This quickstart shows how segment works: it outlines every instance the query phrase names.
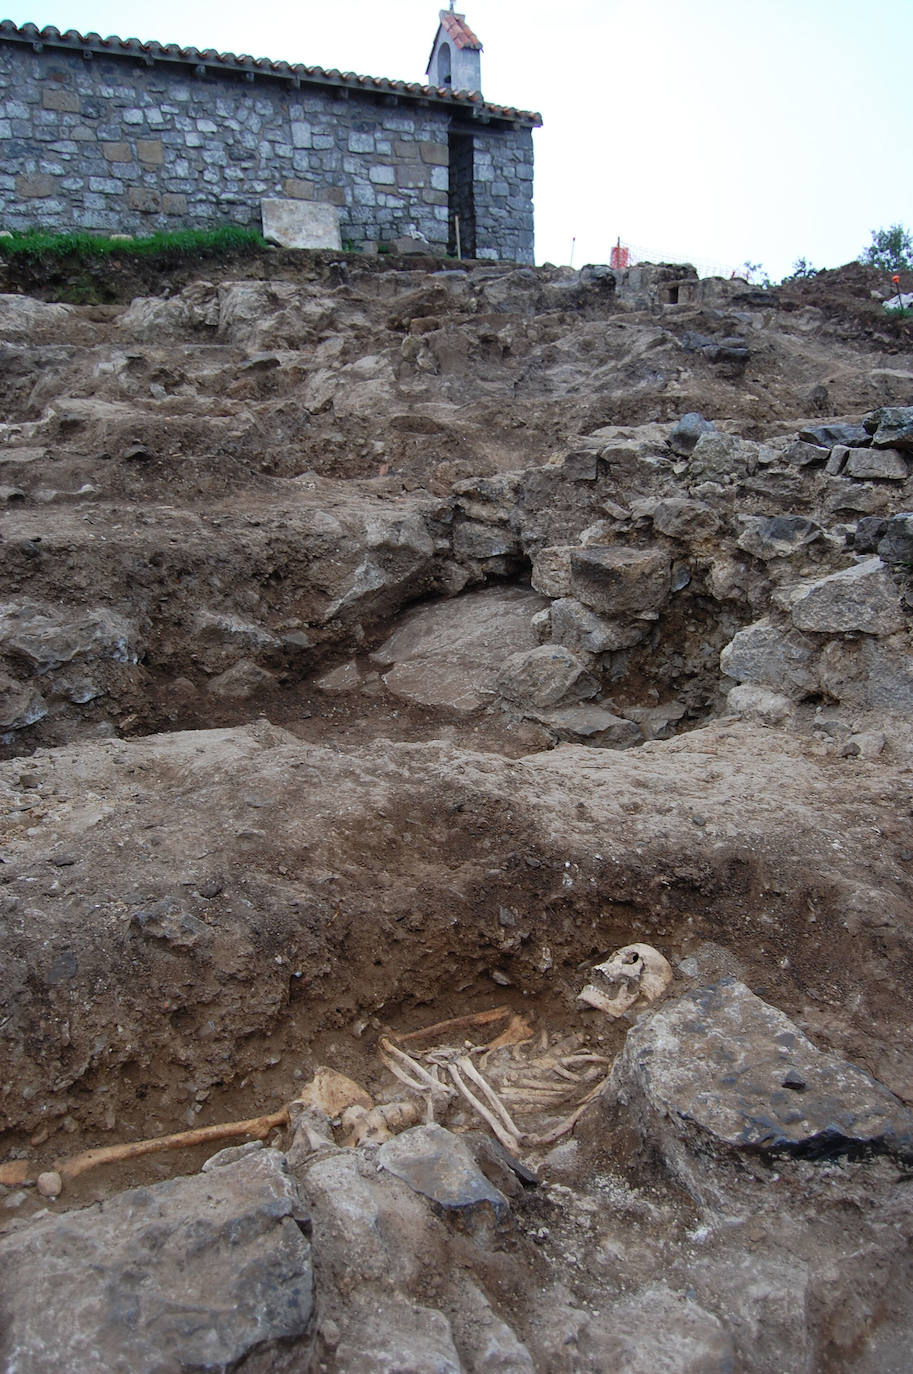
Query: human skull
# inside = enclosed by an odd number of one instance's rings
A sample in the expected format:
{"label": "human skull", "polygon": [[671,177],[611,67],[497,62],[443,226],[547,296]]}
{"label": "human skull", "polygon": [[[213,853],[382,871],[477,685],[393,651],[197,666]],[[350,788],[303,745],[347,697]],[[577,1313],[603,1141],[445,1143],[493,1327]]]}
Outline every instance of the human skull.
{"label": "human skull", "polygon": [[672,967],[662,954],[652,946],[638,943],[620,948],[605,961],[592,967],[591,974],[595,981],[587,984],[578,996],[578,1000],[603,1011],[616,1018],[622,1015],[642,997],[652,1003],[665,991],[673,977]]}

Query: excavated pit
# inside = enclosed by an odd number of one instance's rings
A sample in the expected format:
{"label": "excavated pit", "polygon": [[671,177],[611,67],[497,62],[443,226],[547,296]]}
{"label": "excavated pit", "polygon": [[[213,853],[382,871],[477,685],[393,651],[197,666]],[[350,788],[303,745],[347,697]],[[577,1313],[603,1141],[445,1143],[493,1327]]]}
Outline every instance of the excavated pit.
{"label": "excavated pit", "polygon": [[[699,1004],[726,1056],[759,1062],[760,1024],[775,1021],[791,1047],[806,1036],[911,1103],[909,570],[902,555],[882,562],[886,530],[903,553],[913,457],[886,458],[860,424],[879,406],[912,401],[903,328],[892,329],[862,269],[782,290],[697,280],[690,268],[644,267],[627,274],[270,256],[137,300],[121,281],[104,289],[124,301],[65,311],[26,296],[0,297],[0,1167],[23,1168],[28,1182],[0,1189],[1,1298],[18,1322],[30,1298],[7,1299],[22,1246],[41,1250],[34,1286],[50,1322],[55,1312],[51,1261],[71,1266],[58,1290],[70,1295],[86,1237],[70,1252],[56,1215],[106,1199],[73,1221],[127,1236],[161,1191],[118,1196],[134,1184],[208,1188],[214,1143],[109,1164],[68,1180],[57,1197],[38,1195],[37,1175],[81,1151],[278,1112],[312,1089],[319,1069],[343,1074],[407,1123],[428,1107],[391,1069],[391,1043],[453,1085],[448,1065],[469,1058],[519,1122],[536,1183],[503,1165],[506,1213],[447,1212],[390,1181],[372,1144],[351,1144],[340,1114],[298,1116],[266,1136],[277,1149],[233,1157],[228,1169],[276,1172],[310,1209],[289,1223],[313,1242],[316,1315],[292,1340],[287,1332],[238,1356],[231,1368],[900,1374],[908,1364],[909,1212],[902,1149],[814,1133],[795,1153],[697,1128],[706,1047],[693,1049]],[[629,943],[650,944],[670,961],[674,977],[656,1005],[638,1002],[619,1020],[577,1000],[595,964]],[[684,1057],[685,1107],[655,1112],[636,1073],[651,1026],[681,1018],[660,1059]],[[480,1151],[489,1164],[496,1131],[461,1092],[433,1103],[448,1149]],[[796,1119],[807,1109],[806,1079],[778,1077]],[[849,458],[810,418],[850,424]],[[695,438],[672,427],[687,411],[713,418]],[[105,1291],[150,1265],[132,1251]],[[739,1006],[741,1019],[706,1010],[715,997]],[[567,1132],[537,1141],[582,1106]]]}

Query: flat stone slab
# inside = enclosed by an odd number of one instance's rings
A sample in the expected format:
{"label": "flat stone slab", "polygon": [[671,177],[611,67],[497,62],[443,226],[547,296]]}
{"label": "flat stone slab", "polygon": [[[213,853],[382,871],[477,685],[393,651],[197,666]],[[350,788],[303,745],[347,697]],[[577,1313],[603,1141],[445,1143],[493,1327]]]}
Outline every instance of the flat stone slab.
{"label": "flat stone slab", "polygon": [[485,1204],[490,1205],[498,1216],[504,1216],[509,1209],[508,1200],[485,1176],[465,1144],[451,1132],[436,1124],[415,1127],[403,1132],[381,1146],[377,1152],[377,1164],[444,1209],[461,1211]]}
{"label": "flat stone slab", "polygon": [[850,1152],[868,1148],[905,1154],[913,1153],[913,1116],[895,1096],[856,1065],[817,1049],[784,1013],[762,1001],[738,980],[726,979],[714,985],[697,989],[643,1017],[629,1033],[612,1077],[619,1098],[638,1116],[645,1135],[662,1148],[668,1135],[704,1150],[710,1145],[757,1152],[784,1152],[809,1156]]}
{"label": "flat stone slab", "polygon": [[387,689],[404,699],[422,705],[442,707],[471,714],[494,695],[497,676],[506,656],[538,645],[531,618],[548,603],[541,597],[520,587],[467,593],[450,601],[419,608],[406,614],[391,637],[372,654],[372,662],[381,670]]}
{"label": "flat stone slab", "polygon": [[20,1374],[55,1374],[59,1371],[129,1370],[133,1374],[232,1367],[251,1351],[270,1342],[304,1335],[311,1318],[314,1295],[310,1245],[295,1220],[304,1216],[295,1181],[285,1170],[283,1155],[273,1150],[260,1150],[234,1163],[196,1175],[126,1192],[101,1205],[39,1221],[0,1240],[0,1345],[4,1367]]}
{"label": "flat stone slab", "polygon": [[632,720],[619,717],[601,706],[587,704],[540,715],[540,721],[555,730],[560,739],[572,741],[586,740],[594,746],[613,749],[626,749],[642,743],[644,737],[638,725]]}
{"label": "flat stone slab", "polygon": [[290,199],[267,198],[261,201],[263,236],[282,247],[296,249],[324,249],[342,250],[338,207],[327,204]]}

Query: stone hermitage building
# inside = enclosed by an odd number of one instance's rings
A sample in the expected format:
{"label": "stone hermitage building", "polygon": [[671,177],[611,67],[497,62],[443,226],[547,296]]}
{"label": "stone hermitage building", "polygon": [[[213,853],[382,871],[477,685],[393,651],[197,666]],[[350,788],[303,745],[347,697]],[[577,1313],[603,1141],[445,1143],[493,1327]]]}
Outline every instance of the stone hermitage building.
{"label": "stone hermitage building", "polygon": [[228,222],[259,226],[261,199],[274,197],[337,206],[343,244],[354,247],[415,235],[439,250],[455,249],[455,220],[458,216],[463,256],[533,262],[533,129],[542,123],[539,114],[488,103],[479,92],[479,43],[461,15],[443,10],[429,63],[427,85],[193,48],[2,22],[0,26],[0,224],[9,231],[31,228],[139,233],[178,227],[208,227]]}

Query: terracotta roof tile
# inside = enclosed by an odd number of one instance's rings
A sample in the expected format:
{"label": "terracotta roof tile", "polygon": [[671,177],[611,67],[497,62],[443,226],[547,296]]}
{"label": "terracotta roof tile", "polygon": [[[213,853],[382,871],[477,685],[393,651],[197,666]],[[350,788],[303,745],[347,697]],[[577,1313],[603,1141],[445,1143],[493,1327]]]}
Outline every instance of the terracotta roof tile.
{"label": "terracotta roof tile", "polygon": [[[33,23],[18,26],[6,19],[0,23],[0,40],[26,43],[40,51],[42,47],[69,48],[108,56],[133,58],[140,53],[150,63],[156,60],[181,62],[218,71],[236,71],[344,88],[366,88],[411,99],[428,99],[447,104],[470,105],[477,115],[503,119],[536,127],[542,124],[541,114],[485,102],[479,93],[432,87],[413,82],[366,76],[262,58],[238,55],[156,42],[142,42],[136,38],[102,37],[94,31],[84,35],[72,29],[62,33],[52,25],[40,29]],[[465,46],[481,46],[470,30],[462,25],[469,41]],[[445,17],[462,22],[463,17],[447,11]]]}
{"label": "terracotta roof tile", "polygon": [[442,11],[440,15],[441,26],[457,48],[483,51],[483,45],[468,26],[465,21],[465,15],[449,11]]}

